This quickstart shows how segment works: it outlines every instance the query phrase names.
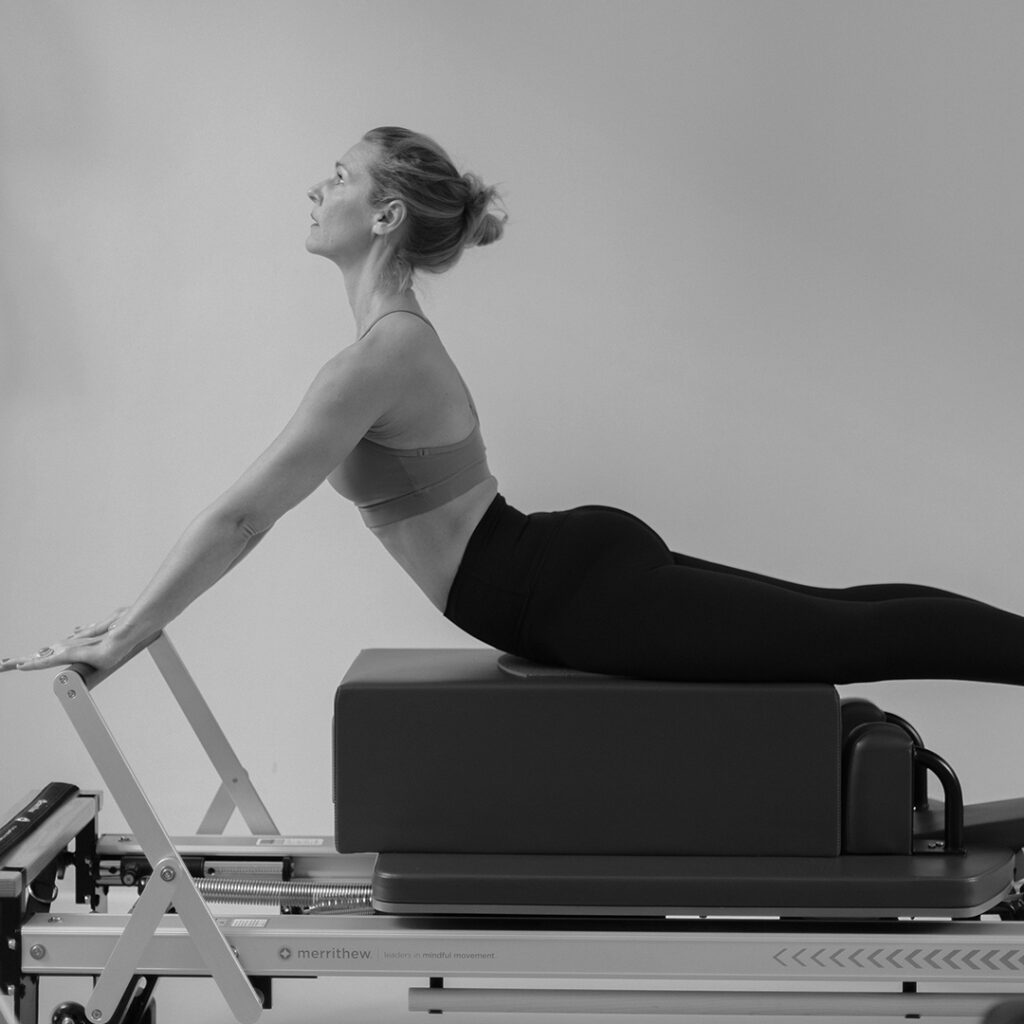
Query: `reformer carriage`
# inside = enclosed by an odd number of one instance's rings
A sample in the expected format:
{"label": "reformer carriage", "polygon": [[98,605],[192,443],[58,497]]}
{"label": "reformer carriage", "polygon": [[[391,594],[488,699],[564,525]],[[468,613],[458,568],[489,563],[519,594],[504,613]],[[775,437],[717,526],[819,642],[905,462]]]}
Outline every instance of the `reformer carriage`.
{"label": "reformer carriage", "polygon": [[[715,684],[652,682],[564,672],[479,649],[362,651],[336,691],[334,719],[335,837],[282,836],[165,634],[147,646],[223,781],[196,835],[168,837],[100,713],[92,693],[105,676],[78,665],[58,673],[53,688],[133,832],[129,835],[99,833],[100,794],[57,783],[14,806],[0,834],[0,982],[22,1024],[39,1022],[41,978],[90,975],[97,980],[87,1004],[64,1003],[51,1012],[54,1024],[155,1024],[157,981],[166,976],[212,976],[238,1022],[254,1022],[272,1002],[273,979],[333,975],[423,978],[408,994],[411,1011],[897,1016],[1018,1018],[1005,1000],[1024,999],[1024,900],[1019,893],[1024,799],[964,806],[956,774],[905,721],[860,698],[842,700],[829,684]],[[80,913],[51,913],[58,882],[71,866]],[[135,887],[141,894],[129,915],[108,913],[107,895],[118,886]],[[221,835],[236,807],[253,835]],[[249,913],[218,913],[219,902],[251,905]],[[645,988],[610,989],[615,978]],[[738,981],[764,990],[729,991]]]}

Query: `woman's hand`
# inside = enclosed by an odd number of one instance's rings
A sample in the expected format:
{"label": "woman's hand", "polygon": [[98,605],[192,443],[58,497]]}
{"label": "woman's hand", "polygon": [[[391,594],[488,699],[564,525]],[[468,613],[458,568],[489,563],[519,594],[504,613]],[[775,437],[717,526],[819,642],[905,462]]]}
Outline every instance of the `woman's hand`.
{"label": "woman's hand", "polygon": [[73,663],[83,663],[99,670],[111,670],[128,656],[132,649],[129,641],[117,633],[117,622],[127,609],[123,607],[117,609],[104,619],[85,627],[78,627],[62,641],[53,643],[26,657],[0,659],[0,672],[17,669],[25,671],[53,668]]}

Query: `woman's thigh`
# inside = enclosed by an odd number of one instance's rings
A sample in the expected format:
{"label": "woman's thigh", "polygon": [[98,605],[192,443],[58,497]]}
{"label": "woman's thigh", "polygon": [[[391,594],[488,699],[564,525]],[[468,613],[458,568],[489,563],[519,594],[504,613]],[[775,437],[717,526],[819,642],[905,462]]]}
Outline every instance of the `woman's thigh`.
{"label": "woman's thigh", "polygon": [[898,583],[869,584],[840,588],[828,588],[802,584],[712,562],[676,552],[671,552],[674,564],[690,568],[722,573],[754,580],[791,590],[799,593],[836,600],[857,601],[891,600],[912,597],[942,598],[961,601],[972,601],[976,599],[933,587],[916,584]]}
{"label": "woman's thigh", "polygon": [[653,529],[632,514],[604,506],[585,506],[568,513],[546,553],[524,623],[523,636],[532,658],[592,671],[679,680],[836,679],[840,669],[857,671],[858,653],[871,644],[872,604],[865,601],[840,601],[805,588],[697,561],[683,565]]}
{"label": "woman's thigh", "polygon": [[754,579],[670,564],[640,571],[595,576],[552,621],[552,645],[563,662],[583,669],[652,678],[698,681],[842,681],[866,677],[878,647],[878,602],[837,601],[803,593]]}

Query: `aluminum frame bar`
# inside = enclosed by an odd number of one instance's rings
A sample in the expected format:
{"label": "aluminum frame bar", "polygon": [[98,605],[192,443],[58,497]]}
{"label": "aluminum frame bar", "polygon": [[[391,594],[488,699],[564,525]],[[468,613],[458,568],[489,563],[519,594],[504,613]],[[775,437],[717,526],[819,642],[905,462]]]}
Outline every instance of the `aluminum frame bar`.
{"label": "aluminum frame bar", "polygon": [[[84,745],[154,868],[154,896],[138,901],[138,922],[124,924],[125,935],[131,932],[132,943],[119,942],[105,962],[87,1009],[90,1018],[100,1024],[109,1019],[124,991],[124,984],[111,1005],[109,993],[135,971],[172,899],[206,969],[211,973],[239,1024],[254,1024],[261,1014],[262,1002],[202,898],[97,706],[84,677],[71,667],[59,673],[54,682],[54,691]],[[162,891],[162,883],[174,883],[170,895]]]}
{"label": "aluminum frame bar", "polygon": [[[237,860],[272,860],[287,858],[292,862],[294,877],[310,878],[366,880],[372,876],[377,853],[339,854],[334,850],[332,836],[251,836],[171,835],[171,842],[180,855]],[[97,855],[100,861],[140,854],[144,851],[133,835],[103,834],[97,840]]]}
{"label": "aluminum frame bar", "polygon": [[834,1016],[846,1019],[855,1017],[916,1016],[959,1018],[981,1016],[1007,998],[1002,994],[933,993],[746,992],[724,992],[600,990],[410,988],[408,1010],[432,1013],[466,1012],[481,1013],[609,1013],[629,1015],[664,1014],[691,1016],[813,1017]]}
{"label": "aluminum frame bar", "polygon": [[222,835],[236,808],[236,803],[225,783],[222,781],[207,811],[197,829],[197,835]]}
{"label": "aluminum frame bar", "polygon": [[[280,977],[365,976],[661,980],[710,984],[738,982],[801,986],[809,984],[869,985],[895,983],[992,985],[1024,997],[1024,923],[909,921],[860,927],[851,922],[801,929],[793,922],[671,920],[643,922],[561,920],[549,922],[458,918],[409,918],[386,916],[283,915],[269,912],[218,916],[217,925],[251,974]],[[23,947],[44,946],[45,957],[23,959],[24,974],[90,975],[101,970],[129,919],[126,915],[62,914],[59,920],[30,920],[23,928]],[[159,975],[202,975],[210,973],[179,916],[164,916],[139,963],[140,973]]]}
{"label": "aluminum frame bar", "polygon": [[199,834],[221,834],[236,807],[250,830],[254,835],[278,835],[279,831],[197,685],[165,633],[161,632],[148,646],[149,652],[220,778],[221,785],[199,827]]}

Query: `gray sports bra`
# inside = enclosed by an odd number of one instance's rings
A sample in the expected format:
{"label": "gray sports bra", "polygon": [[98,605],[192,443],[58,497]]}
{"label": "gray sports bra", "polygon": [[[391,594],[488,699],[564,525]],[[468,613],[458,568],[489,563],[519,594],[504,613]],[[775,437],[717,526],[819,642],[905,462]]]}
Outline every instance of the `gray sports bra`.
{"label": "gray sports bra", "polygon": [[[476,422],[470,434],[462,440],[448,445],[410,449],[396,448],[375,442],[365,435],[331,477],[331,483],[339,493],[356,504],[366,525],[372,528],[387,525],[440,507],[492,476],[488,467],[476,409],[467,388],[466,394]],[[409,312],[430,324],[424,317],[407,310],[394,310],[390,312]],[[370,325],[364,335],[388,312]]]}

